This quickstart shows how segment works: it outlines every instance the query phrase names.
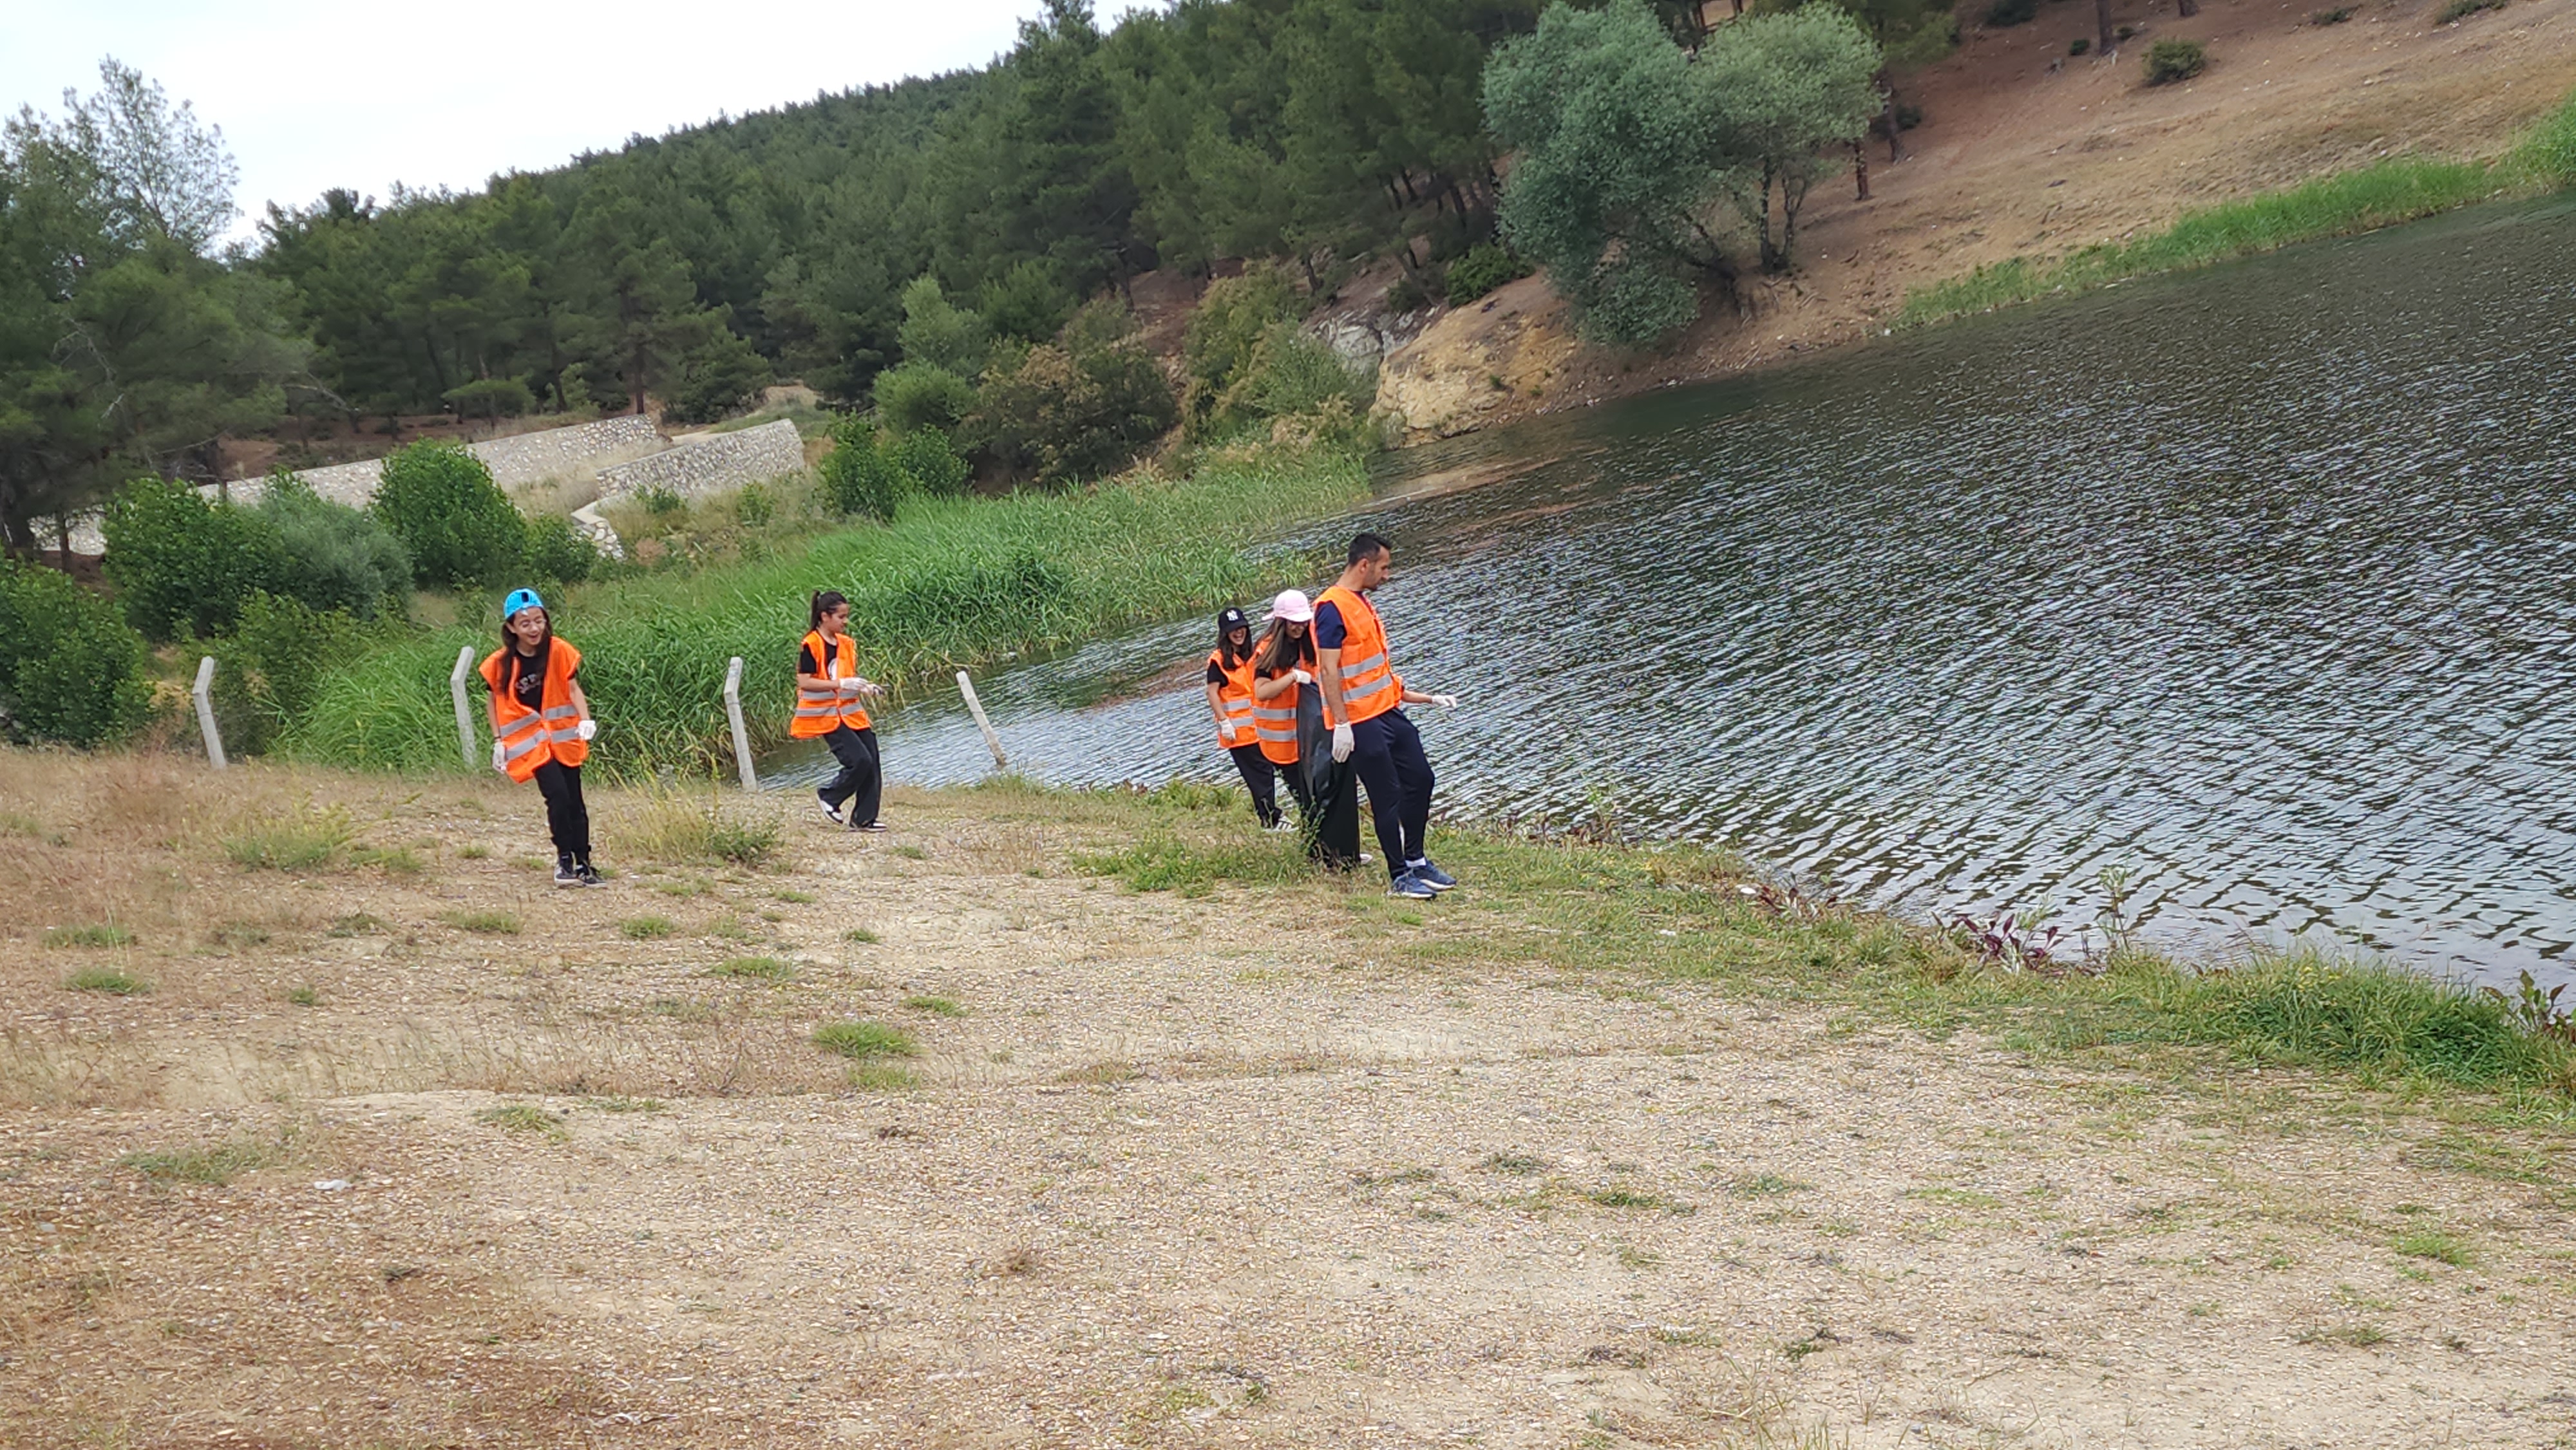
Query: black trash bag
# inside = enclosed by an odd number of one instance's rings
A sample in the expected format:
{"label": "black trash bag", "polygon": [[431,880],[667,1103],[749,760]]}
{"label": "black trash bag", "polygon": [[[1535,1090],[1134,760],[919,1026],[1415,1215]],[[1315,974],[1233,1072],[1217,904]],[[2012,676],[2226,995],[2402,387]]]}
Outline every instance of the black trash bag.
{"label": "black trash bag", "polygon": [[1331,869],[1346,869],[1359,864],[1359,833],[1356,774],[1348,762],[1335,762],[1331,754],[1332,730],[1324,724],[1319,688],[1299,685],[1297,711],[1298,764],[1290,768],[1304,772],[1311,798],[1315,803],[1314,819],[1302,822],[1309,834],[1309,853]]}

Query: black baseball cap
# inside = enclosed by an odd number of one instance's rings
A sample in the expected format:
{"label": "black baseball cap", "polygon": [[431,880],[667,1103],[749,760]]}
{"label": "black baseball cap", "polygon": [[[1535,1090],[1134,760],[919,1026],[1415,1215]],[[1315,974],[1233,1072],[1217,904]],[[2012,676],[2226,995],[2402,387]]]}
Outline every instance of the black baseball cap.
{"label": "black baseball cap", "polygon": [[1249,622],[1243,611],[1238,607],[1229,606],[1219,616],[1220,633],[1229,633],[1238,628],[1249,629]]}

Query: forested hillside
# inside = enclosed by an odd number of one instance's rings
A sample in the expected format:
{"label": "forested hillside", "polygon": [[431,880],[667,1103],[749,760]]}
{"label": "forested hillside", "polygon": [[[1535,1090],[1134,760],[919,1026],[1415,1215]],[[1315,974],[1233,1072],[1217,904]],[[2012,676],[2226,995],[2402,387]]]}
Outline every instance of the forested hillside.
{"label": "forested hillside", "polygon": [[1537,0],[1188,0],[1167,12],[1135,12],[1104,33],[1082,0],[1050,0],[1008,56],[991,68],[854,92],[646,140],[548,172],[507,177],[471,196],[403,194],[379,205],[344,192],[266,218],[259,271],[286,284],[289,310],[314,341],[313,373],[353,410],[574,406],[657,395],[686,417],[713,416],[774,375],[797,377],[837,400],[855,400],[898,354],[901,290],[924,273],[975,309],[998,338],[1048,339],[1082,299],[1153,267],[1199,267],[1220,256],[1279,256],[1320,268],[1380,248],[1425,263],[1406,235],[1451,246],[1491,225],[1494,148],[1484,127],[1478,91],[1488,49],[1535,23]]}

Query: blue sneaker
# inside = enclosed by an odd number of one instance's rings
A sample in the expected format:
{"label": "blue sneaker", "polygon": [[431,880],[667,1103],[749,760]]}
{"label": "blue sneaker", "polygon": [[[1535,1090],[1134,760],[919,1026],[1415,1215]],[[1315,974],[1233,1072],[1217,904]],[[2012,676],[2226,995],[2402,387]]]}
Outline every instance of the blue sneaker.
{"label": "blue sneaker", "polygon": [[1406,872],[1436,892],[1445,892],[1457,886],[1456,879],[1426,859],[1409,864]]}
{"label": "blue sneaker", "polygon": [[1434,899],[1438,894],[1437,890],[1409,871],[1396,875],[1392,880],[1388,892],[1390,896],[1426,901]]}

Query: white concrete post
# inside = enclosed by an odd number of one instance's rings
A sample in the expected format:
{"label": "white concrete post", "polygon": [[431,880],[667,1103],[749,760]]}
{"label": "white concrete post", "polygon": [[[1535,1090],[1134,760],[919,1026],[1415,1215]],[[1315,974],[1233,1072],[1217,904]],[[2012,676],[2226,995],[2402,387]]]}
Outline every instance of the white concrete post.
{"label": "white concrete post", "polygon": [[193,690],[196,712],[208,758],[213,769],[222,770],[229,767],[210,697],[211,685],[217,661],[211,656],[204,656],[197,674]]}
{"label": "white concrete post", "polygon": [[467,696],[466,679],[472,663],[473,647],[469,645],[461,648],[451,675],[451,691],[463,762],[470,769],[477,765],[476,736]]}
{"label": "white concrete post", "polygon": [[998,736],[981,705],[967,672],[960,669],[956,677],[964,700],[979,728],[998,769],[1008,770],[1008,763]]}
{"label": "white concrete post", "polygon": [[723,693],[740,783],[747,792],[758,792],[759,786],[740,702],[740,686],[744,665],[742,657],[732,657],[729,662]]}

